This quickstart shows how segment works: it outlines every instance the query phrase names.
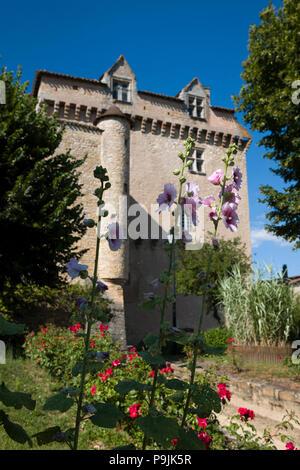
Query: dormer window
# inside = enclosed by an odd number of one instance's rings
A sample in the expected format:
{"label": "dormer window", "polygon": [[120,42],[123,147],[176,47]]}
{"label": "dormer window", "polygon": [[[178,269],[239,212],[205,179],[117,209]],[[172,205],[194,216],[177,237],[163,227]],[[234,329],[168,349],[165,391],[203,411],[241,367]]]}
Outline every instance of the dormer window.
{"label": "dormer window", "polygon": [[112,88],[113,94],[113,98],[119,101],[127,102],[131,102],[130,91],[130,82],[113,79],[113,84]]}
{"label": "dormer window", "polygon": [[188,98],[188,107],[189,115],[193,117],[202,118],[204,118],[204,100],[205,99],[194,96],[189,95]]}

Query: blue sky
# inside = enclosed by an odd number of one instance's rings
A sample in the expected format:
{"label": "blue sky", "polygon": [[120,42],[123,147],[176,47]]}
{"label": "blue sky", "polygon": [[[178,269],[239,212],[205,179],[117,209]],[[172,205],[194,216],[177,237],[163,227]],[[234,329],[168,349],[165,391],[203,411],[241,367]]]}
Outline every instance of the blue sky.
{"label": "blue sky", "polygon": [[[23,79],[29,81],[31,89],[35,71],[39,69],[97,79],[123,53],[136,75],[138,89],[156,92],[173,96],[197,75],[203,85],[211,87],[211,100],[213,105],[234,107],[231,96],[238,93],[242,84],[242,61],[247,58],[248,33],[250,25],[259,23],[259,12],[268,4],[268,0],[216,0],[209,2],[201,0],[180,1],[176,0],[128,1],[103,1],[85,2],[74,0],[44,2],[30,1],[5,2],[1,7],[0,53],[2,57],[0,63],[15,71],[19,64],[23,69]],[[253,261],[259,263],[265,262],[279,268],[286,262],[290,276],[300,274],[299,252],[293,252],[289,244],[266,233],[264,229],[266,206],[257,202],[260,196],[259,185],[269,184],[281,189],[282,181],[269,171],[270,162],[262,158],[265,149],[257,146],[260,137],[259,133],[250,131],[253,139],[247,158],[249,202],[253,247]],[[277,9],[282,4],[280,0],[272,0]]]}

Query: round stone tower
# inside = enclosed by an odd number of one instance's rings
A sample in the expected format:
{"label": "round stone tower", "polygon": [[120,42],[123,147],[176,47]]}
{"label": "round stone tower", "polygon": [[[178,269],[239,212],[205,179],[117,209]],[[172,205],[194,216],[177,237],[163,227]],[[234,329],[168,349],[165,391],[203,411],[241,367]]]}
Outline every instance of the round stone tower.
{"label": "round stone tower", "polygon": [[109,247],[108,242],[102,239],[100,246],[99,271],[99,276],[108,286],[108,296],[113,302],[114,315],[110,323],[110,328],[112,335],[122,343],[126,345],[126,334],[125,323],[123,286],[128,279],[129,269],[129,244],[127,239],[127,199],[129,192],[129,155],[130,133],[130,119],[125,116],[117,106],[112,106],[93,122],[102,131],[101,140],[100,160],[101,165],[107,169],[111,188],[104,192],[105,207],[109,212],[109,216],[101,220],[101,233],[106,233],[108,225],[117,222],[119,223],[121,237],[126,237],[122,241],[121,248],[116,251],[112,251]]}

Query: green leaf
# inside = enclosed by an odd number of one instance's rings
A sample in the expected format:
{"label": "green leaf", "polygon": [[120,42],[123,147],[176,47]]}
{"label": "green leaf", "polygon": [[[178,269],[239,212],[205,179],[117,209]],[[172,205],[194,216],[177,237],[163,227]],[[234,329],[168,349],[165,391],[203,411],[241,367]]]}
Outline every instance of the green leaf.
{"label": "green leaf", "polygon": [[25,430],[18,424],[14,423],[10,421],[8,415],[2,410],[0,410],[0,424],[2,424],[4,428],[4,429],[10,438],[19,443],[24,444],[28,442],[29,446],[32,447],[32,442],[30,438],[27,434]]}
{"label": "green leaf", "polygon": [[115,427],[118,420],[122,419],[124,416],[122,412],[113,404],[109,403],[99,403],[94,405],[97,411],[94,415],[89,418],[93,424],[100,427],[111,428]]}
{"label": "green leaf", "polygon": [[200,418],[208,417],[213,410],[217,413],[221,412],[222,407],[221,406],[221,400],[217,392],[207,385],[202,385],[204,386],[199,386],[198,390],[193,390],[192,395],[192,399],[197,408],[195,411]]}
{"label": "green leaf", "polygon": [[180,391],[188,389],[189,385],[185,382],[181,380],[174,378],[176,379],[171,379],[166,381],[165,386],[170,389],[176,390],[180,390]]}
{"label": "green leaf", "polygon": [[33,435],[32,437],[36,437],[38,445],[40,446],[48,443],[53,442],[53,436],[56,434],[61,432],[61,428],[59,426],[56,426],[48,428],[47,429],[43,431]]}
{"label": "green leaf", "polygon": [[195,450],[201,450],[205,448],[204,445],[195,433],[191,430],[187,431],[179,425],[175,419],[166,417],[161,415],[155,416],[149,415],[142,418],[137,418],[136,423],[148,437],[150,437],[163,446],[169,447],[171,443],[171,439],[177,438],[180,449]]}
{"label": "green leaf", "polygon": [[13,407],[16,409],[21,409],[22,407],[23,406],[30,410],[34,410],[35,409],[36,401],[32,399],[30,394],[28,394],[20,392],[12,392],[5,386],[4,381],[0,387],[0,401],[4,403],[4,405],[9,407]]}
{"label": "green leaf", "polygon": [[156,365],[164,367],[166,365],[166,361],[165,360],[162,356],[158,354],[154,355],[151,354],[147,351],[141,351],[143,352],[139,352],[139,356],[140,356],[150,365]]}
{"label": "green leaf", "polygon": [[57,410],[63,412],[65,412],[71,408],[74,403],[74,401],[72,398],[68,398],[65,393],[60,393],[58,394],[53,396],[47,399],[46,403],[44,404],[43,409],[46,410],[52,411]]}
{"label": "green leaf", "polygon": [[159,341],[159,337],[156,335],[152,333],[149,333],[143,340],[144,345],[148,347],[157,344]]}
{"label": "green leaf", "polygon": [[124,394],[128,393],[133,390],[142,391],[147,390],[151,390],[152,386],[149,384],[145,384],[138,382],[134,380],[123,380],[125,381],[120,381],[114,388],[117,393]]}
{"label": "green leaf", "polygon": [[19,324],[8,322],[1,316],[0,317],[0,334],[1,336],[10,335],[22,334],[24,331],[25,324]]}
{"label": "green leaf", "polygon": [[183,392],[182,391],[178,391],[174,393],[170,398],[170,400],[172,400],[176,402],[180,402],[182,403],[184,399],[184,397],[185,397]]}

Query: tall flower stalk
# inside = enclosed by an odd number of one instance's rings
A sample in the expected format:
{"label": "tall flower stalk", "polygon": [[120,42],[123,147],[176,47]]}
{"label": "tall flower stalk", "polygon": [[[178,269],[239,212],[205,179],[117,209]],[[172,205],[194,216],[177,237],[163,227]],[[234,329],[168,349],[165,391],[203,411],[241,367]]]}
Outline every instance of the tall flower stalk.
{"label": "tall flower stalk", "polygon": [[[90,303],[83,303],[82,312],[86,314],[85,323],[84,346],[83,360],[80,369],[81,373],[80,384],[77,399],[77,407],[74,436],[73,445],[70,447],[74,450],[77,450],[81,423],[84,417],[83,410],[83,406],[85,382],[88,371],[88,367],[90,356],[90,339],[92,326],[96,322],[104,319],[103,312],[97,310],[95,304],[96,292],[100,290],[107,290],[106,286],[98,280],[98,273],[101,224],[101,218],[108,216],[108,211],[103,211],[99,208],[104,205],[103,197],[104,191],[111,187],[106,169],[102,167],[97,167],[94,172],[94,177],[100,180],[100,188],[97,188],[94,193],[98,198],[99,213],[97,223],[91,219],[85,219],[84,223],[91,228],[96,226],[97,232],[95,259],[93,276],[91,277],[92,285]],[[84,279],[89,277],[87,271],[88,266],[78,264],[76,260],[71,260],[67,265],[69,275],[74,279],[78,275]],[[119,233],[118,225],[116,222],[113,227],[109,225],[110,231],[108,234],[108,240],[110,248],[114,251],[120,247],[121,242],[118,237]]]}
{"label": "tall flower stalk", "polygon": [[[228,185],[226,184],[231,178],[227,176],[228,168],[234,166],[234,156],[237,152],[237,148],[236,144],[231,144],[226,152],[226,156],[222,159],[225,164],[224,174],[221,170],[216,170],[208,179],[212,184],[221,186],[219,194],[219,204],[216,208],[215,198],[211,196],[204,199],[203,203],[211,208],[209,216],[214,225],[214,229],[211,250],[209,255],[204,285],[204,294],[202,297],[202,301],[196,338],[193,347],[193,357],[191,367],[191,373],[187,397],[181,423],[182,427],[185,425],[187,416],[190,406],[193,387],[195,379],[196,363],[200,344],[199,341],[202,328],[203,317],[205,312],[208,284],[211,266],[213,250],[218,248],[217,233],[219,222],[223,219],[225,226],[232,231],[236,231],[238,219],[236,212],[237,206],[240,198],[236,190],[240,189],[241,179],[241,175],[239,170],[236,166],[233,170],[232,179],[232,184]],[[227,202],[231,200],[233,202]]]}
{"label": "tall flower stalk", "polygon": [[[159,212],[171,207],[173,203],[179,208],[182,197],[183,186],[186,181],[184,174],[184,170],[192,164],[192,160],[188,160],[192,153],[195,144],[193,139],[189,138],[183,143],[186,147],[184,155],[181,151],[178,156],[181,160],[181,168],[173,170],[173,174],[179,178],[179,187],[178,198],[176,202],[177,191],[174,185],[170,184],[165,185],[163,193],[159,195],[157,201],[159,204]],[[158,352],[161,352],[165,336],[164,331],[165,316],[168,300],[168,296],[172,272],[175,268],[173,264],[174,257],[176,230],[180,215],[180,210],[176,210],[173,212],[174,218],[174,226],[171,230],[172,240],[168,249],[169,262],[166,277],[164,291],[160,304],[160,326],[158,344]],[[157,385],[159,367],[157,364],[154,368],[154,372],[152,386],[150,393],[149,410],[153,407]],[[142,447],[144,451],[147,443],[147,437],[145,433]]]}

